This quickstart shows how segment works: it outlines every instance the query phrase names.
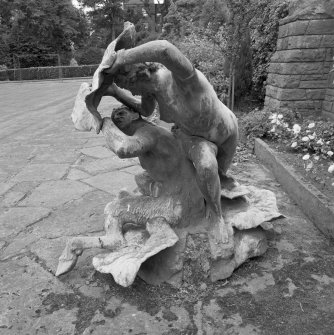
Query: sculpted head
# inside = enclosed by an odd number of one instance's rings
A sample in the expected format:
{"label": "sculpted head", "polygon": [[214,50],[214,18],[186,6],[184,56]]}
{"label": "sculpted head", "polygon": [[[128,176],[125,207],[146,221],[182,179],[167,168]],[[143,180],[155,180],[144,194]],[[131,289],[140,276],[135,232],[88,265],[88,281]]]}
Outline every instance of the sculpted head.
{"label": "sculpted head", "polygon": [[94,123],[93,122],[93,116],[88,110],[86,106],[85,99],[88,94],[91,93],[92,89],[88,83],[82,83],[77,94],[73,110],[71,116],[73,122],[76,129],[82,131],[90,131],[93,127]]}
{"label": "sculpted head", "polygon": [[122,66],[115,76],[115,82],[119,87],[125,88],[129,90],[134,94],[141,94],[147,91],[152,92],[156,85],[156,75],[157,71],[161,68],[161,65],[157,63],[137,63],[139,64],[128,65]]}
{"label": "sculpted head", "polygon": [[119,129],[123,131],[129,128],[133,122],[133,121],[137,120],[141,118],[140,114],[133,111],[127,107],[123,106],[122,107],[116,108],[112,111],[111,118],[114,123]]}

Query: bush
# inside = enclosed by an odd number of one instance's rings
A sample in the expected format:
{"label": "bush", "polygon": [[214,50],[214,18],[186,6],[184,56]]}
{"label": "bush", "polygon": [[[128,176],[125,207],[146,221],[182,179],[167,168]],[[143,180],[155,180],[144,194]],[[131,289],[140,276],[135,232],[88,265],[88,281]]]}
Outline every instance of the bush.
{"label": "bush", "polygon": [[98,64],[101,62],[104,52],[104,50],[100,48],[94,47],[87,47],[89,48],[81,49],[75,52],[75,58],[77,61],[79,65],[87,65]]}
{"label": "bush", "polygon": [[289,144],[291,149],[296,152],[300,152],[312,154],[319,156],[325,159],[334,159],[334,122],[325,121],[319,120],[321,121],[311,122],[306,120],[301,123],[299,131],[295,131],[293,136]]}
{"label": "bush", "polygon": [[226,95],[228,88],[228,80],[225,74],[225,61],[223,56],[219,49],[209,40],[202,36],[202,37],[193,33],[185,38],[181,41],[174,42],[183,54],[190,60],[193,65],[205,75],[212,85],[219,96],[221,96],[224,92]]}
{"label": "bush", "polygon": [[240,126],[245,136],[250,139],[256,138],[279,139],[282,137],[290,136],[289,130],[291,130],[293,125],[300,119],[300,114],[291,110],[287,109],[279,109],[265,108],[261,110],[257,108],[249,113],[241,119]]}
{"label": "bush", "polygon": [[99,65],[86,65],[82,66],[73,66],[51,67],[25,68],[21,69],[9,69],[0,71],[0,80],[31,80],[54,79],[64,78],[81,77],[88,77],[93,75],[98,66]]}
{"label": "bush", "polygon": [[[240,125],[242,130],[249,140],[256,137],[268,139],[284,146],[289,150],[296,153],[301,153],[305,155],[303,159],[308,162],[313,154],[315,160],[323,159],[326,160],[334,160],[334,123],[329,121],[319,120],[315,120],[302,119],[299,114],[288,109],[284,109],[272,110],[268,109],[258,110],[258,109],[251,112],[241,120]],[[310,163],[308,166],[310,168],[314,165]]]}

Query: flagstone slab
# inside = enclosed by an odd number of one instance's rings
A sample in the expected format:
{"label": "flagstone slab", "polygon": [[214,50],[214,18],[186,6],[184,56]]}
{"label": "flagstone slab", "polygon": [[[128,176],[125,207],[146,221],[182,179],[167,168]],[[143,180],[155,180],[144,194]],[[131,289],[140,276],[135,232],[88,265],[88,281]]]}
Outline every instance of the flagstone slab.
{"label": "flagstone slab", "polygon": [[60,180],[58,181],[48,181],[43,183],[34,189],[29,197],[28,197],[21,202],[20,205],[25,206],[41,206],[51,208],[57,207],[66,203],[72,200],[78,199],[83,195],[93,190],[91,187],[82,183],[77,181],[67,180]]}
{"label": "flagstone slab", "polygon": [[119,170],[126,167],[132,166],[138,164],[138,160],[130,158],[131,159],[120,159],[116,156],[114,156],[109,158],[91,161],[87,162],[88,163],[84,162],[80,167],[81,167],[86,171],[89,173],[94,174],[105,171],[110,171]]}
{"label": "flagstone slab", "polygon": [[0,185],[0,196],[4,194],[16,184],[12,181],[8,181],[10,182],[1,182]]}
{"label": "flagstone slab", "polygon": [[4,239],[8,237],[9,235],[20,232],[28,226],[46,217],[50,214],[50,210],[46,208],[40,207],[17,207],[15,208],[10,208],[2,213],[0,215],[0,238]]}
{"label": "flagstone slab", "polygon": [[82,153],[88,156],[91,156],[97,158],[107,158],[113,155],[114,155],[110,150],[103,146],[97,146],[95,147],[91,147],[85,148],[81,150]]}
{"label": "flagstone slab", "polygon": [[73,168],[75,169],[71,169],[67,177],[67,179],[73,180],[77,180],[84,179],[91,177],[89,174],[83,171]]}
{"label": "flagstone slab", "polygon": [[50,313],[44,305],[43,301],[50,293],[63,295],[73,293],[67,287],[39,265],[25,256],[24,258],[0,263],[1,283],[2,283],[0,299],[0,333],[3,335],[26,334],[63,334],[74,334],[76,317],[76,308],[69,310],[61,309]]}
{"label": "flagstone slab", "polygon": [[115,156],[107,158],[98,160],[97,160],[86,162],[79,166],[89,173],[94,175],[100,172],[107,171],[112,171],[117,170],[138,164],[138,160],[134,159],[120,159],[116,156]]}
{"label": "flagstone slab", "polygon": [[153,315],[137,308],[136,306],[131,305],[128,303],[124,303],[115,309],[121,311],[112,318],[107,317],[97,311],[91,322],[91,325],[85,330],[84,334],[98,335],[113,334],[132,334],[130,333],[151,335],[160,334],[179,334],[196,333],[189,331],[191,328],[191,320],[188,312],[185,308],[177,306],[172,306],[169,310],[165,309],[159,310],[157,314]]}
{"label": "flagstone slab", "polygon": [[12,207],[16,205],[25,195],[26,194],[22,192],[10,191],[4,196],[3,202],[3,206],[8,207]]}
{"label": "flagstone slab", "polygon": [[34,163],[53,163],[57,164],[66,163],[72,163],[77,159],[80,154],[80,151],[67,149],[63,148],[56,148],[58,149],[50,148],[45,148],[39,151],[34,157],[32,161]]}
{"label": "flagstone slab", "polygon": [[86,235],[86,234],[99,231],[103,231],[104,227],[104,209],[107,203],[113,199],[109,194],[102,191],[96,191],[87,193],[79,199],[69,202],[60,208],[53,211],[50,216],[34,225],[30,235],[34,235],[40,238],[48,238],[52,239],[64,236]]}
{"label": "flagstone slab", "polygon": [[135,175],[140,174],[144,172],[144,169],[139,165],[135,165],[133,166],[132,166],[122,169],[122,172],[131,173],[129,174]]}
{"label": "flagstone slab", "polygon": [[[53,274],[56,272],[59,257],[60,257],[65,246],[68,238],[66,237],[61,237],[54,239],[41,239],[32,244],[28,247],[32,253],[36,255],[44,263],[46,268]],[[82,267],[87,267],[93,271],[92,260],[93,256],[96,254],[96,250],[92,249],[90,250],[85,250],[79,259],[74,270],[71,271],[78,271]]]}
{"label": "flagstone slab", "polygon": [[98,189],[108,192],[108,193],[116,195],[121,189],[125,189],[129,191],[132,191],[137,188],[135,181],[133,176],[127,173],[120,171],[114,171],[108,173],[100,174],[91,178],[86,179],[82,180],[86,183]]}
{"label": "flagstone slab", "polygon": [[54,180],[61,179],[66,173],[69,167],[69,164],[32,164],[28,165],[12,179],[19,182],[24,181],[35,181]]}

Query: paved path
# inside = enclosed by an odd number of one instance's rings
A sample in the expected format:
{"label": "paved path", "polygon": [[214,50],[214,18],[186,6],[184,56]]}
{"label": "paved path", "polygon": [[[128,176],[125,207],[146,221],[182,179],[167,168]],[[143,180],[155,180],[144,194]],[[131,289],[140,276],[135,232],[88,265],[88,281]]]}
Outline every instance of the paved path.
{"label": "paved path", "polygon": [[[111,276],[94,273],[91,261],[94,250],[84,254],[73,271],[59,279],[54,276],[58,258],[65,244],[66,236],[99,234],[103,229],[103,210],[106,203],[113,199],[120,189],[134,187],[133,175],[141,170],[136,159],[120,160],[104,147],[104,137],[95,134],[75,131],[70,120],[70,114],[80,81],[7,83],[0,85],[0,202],[0,334],[94,334],[238,334],[242,335],[273,334],[333,334],[334,324],[334,245],[319,233],[281,189],[270,173],[252,158],[248,161],[240,162],[233,167],[233,173],[241,182],[273,190],[277,195],[280,210],[288,218],[275,223],[281,234],[272,233],[269,251],[263,256],[240,267],[229,280],[212,284],[208,282],[186,283],[179,289],[164,285],[157,287],[148,286],[138,278],[129,289],[116,286]],[[110,99],[102,102],[102,110],[107,116],[117,101]]]}

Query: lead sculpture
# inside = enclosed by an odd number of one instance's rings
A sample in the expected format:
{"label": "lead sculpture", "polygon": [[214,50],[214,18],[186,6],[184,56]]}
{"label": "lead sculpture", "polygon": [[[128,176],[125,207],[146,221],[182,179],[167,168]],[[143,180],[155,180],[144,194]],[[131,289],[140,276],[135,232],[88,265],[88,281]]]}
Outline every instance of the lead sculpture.
{"label": "lead sculpture", "polygon": [[[105,236],[95,237],[76,237],[69,239],[60,258],[56,274],[58,276],[71,270],[85,248],[105,248],[105,253],[95,256],[92,261],[95,269],[104,273],[111,273],[118,284],[128,286],[132,284],[137,274],[148,283],[157,284],[165,281],[179,286],[187,275],[191,277],[195,272],[214,281],[229,277],[235,269],[248,259],[262,254],[268,249],[265,231],[272,228],[270,221],[281,216],[277,209],[275,195],[269,191],[240,185],[226,174],[236,150],[238,135],[237,118],[220,100],[204,75],[193,67],[187,58],[173,45],[166,41],[158,40],[134,47],[135,29],[131,23],[126,23],[122,34],[108,46],[101,63],[94,75],[92,85],[82,84],[78,93],[72,117],[75,126],[78,130],[102,132],[110,149],[121,158],[138,157],[145,172],[134,177],[140,194],[122,191],[117,199],[106,205],[105,212]],[[113,96],[124,105],[114,110],[110,118],[102,118],[97,109],[103,96]],[[157,103],[162,121],[175,124],[171,131],[151,123],[143,118],[151,115],[156,107]],[[132,94],[142,96],[138,100]]]}

